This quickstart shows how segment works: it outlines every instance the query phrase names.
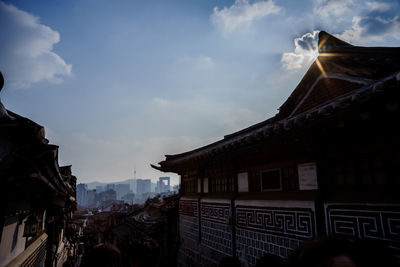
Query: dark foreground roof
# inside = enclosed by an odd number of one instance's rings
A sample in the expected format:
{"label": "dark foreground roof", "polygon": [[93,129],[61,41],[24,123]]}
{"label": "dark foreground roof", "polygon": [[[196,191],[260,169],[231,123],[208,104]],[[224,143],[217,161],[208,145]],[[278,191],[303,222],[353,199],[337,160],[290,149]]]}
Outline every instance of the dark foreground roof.
{"label": "dark foreground roof", "polygon": [[221,153],[230,151],[244,145],[248,145],[281,133],[285,131],[290,131],[309,122],[325,118],[368,99],[373,95],[381,93],[394,84],[398,84],[400,79],[400,47],[361,47],[351,45],[321,30],[318,43],[319,55],[295,89],[279,109],[279,113],[269,119],[232,134],[227,135],[221,140],[203,147],[184,153],[173,155],[166,155],[166,160],[159,162],[159,166],[150,165],[157,170],[177,172],[178,166],[192,160],[197,160]]}
{"label": "dark foreground roof", "polygon": [[[45,136],[45,131],[44,127],[27,118],[21,116],[6,109],[0,102],[0,186],[7,188],[6,193],[12,195],[16,192],[23,189],[27,189],[34,184],[45,188],[56,195],[65,197],[74,201],[75,197],[75,191],[76,177],[71,174],[71,166],[60,167],[58,163],[58,146],[49,143]],[[0,91],[4,83],[3,77],[0,72]]]}

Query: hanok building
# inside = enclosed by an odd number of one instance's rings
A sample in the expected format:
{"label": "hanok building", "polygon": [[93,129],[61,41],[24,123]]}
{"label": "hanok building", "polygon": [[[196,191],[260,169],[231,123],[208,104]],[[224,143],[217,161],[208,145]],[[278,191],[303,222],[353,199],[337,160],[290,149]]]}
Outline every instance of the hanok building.
{"label": "hanok building", "polygon": [[319,32],[319,55],[300,82],[274,117],[240,131],[226,136],[221,140],[195,150],[175,155],[167,155],[165,160],[152,167],[165,172],[175,172],[181,176],[180,221],[180,265],[216,263],[224,256],[236,255],[240,260],[252,266],[263,254],[270,253],[285,258],[305,240],[325,236],[365,239],[383,240],[400,255],[400,126],[400,48],[378,47],[359,47],[348,44],[324,32]]}
{"label": "hanok building", "polygon": [[[58,163],[58,147],[49,143],[45,136],[45,132],[43,127],[30,120],[5,109],[0,101],[0,266],[61,266],[66,259],[71,245],[69,241],[74,233],[65,233],[73,211],[76,209],[76,177],[71,174],[71,166],[60,167]],[[0,72],[0,90],[3,86],[3,77]]]}

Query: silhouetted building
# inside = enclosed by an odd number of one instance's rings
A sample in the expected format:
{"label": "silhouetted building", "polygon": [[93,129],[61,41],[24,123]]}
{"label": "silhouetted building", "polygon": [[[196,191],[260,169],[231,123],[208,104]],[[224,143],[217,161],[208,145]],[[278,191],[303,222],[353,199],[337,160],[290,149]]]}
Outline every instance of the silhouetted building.
{"label": "silhouetted building", "polygon": [[110,203],[117,200],[117,198],[116,191],[115,191],[111,189],[106,191],[105,191],[96,195],[96,201],[97,205],[101,207],[102,205],[103,207],[104,203]]}
{"label": "silhouetted building", "polygon": [[400,129],[397,124],[400,120],[400,48],[372,47],[359,47],[348,44],[324,32],[319,32],[319,56],[274,117],[232,134],[226,135],[222,140],[189,152],[168,156],[154,168],[167,172],[175,172],[181,176],[180,221],[180,265],[185,266],[189,263],[200,266],[218,263],[225,256],[235,256],[252,266],[264,254],[269,253],[285,258],[305,240],[326,235],[344,238],[382,240],[400,256],[399,222],[400,214]]}
{"label": "silhouetted building", "polygon": [[120,199],[126,203],[130,204],[134,204],[135,202],[135,194],[133,193],[129,193],[127,194],[121,197],[123,198]]}
{"label": "silhouetted building", "polygon": [[172,191],[174,192],[178,192],[179,190],[179,185],[176,185],[172,187]]}
{"label": "silhouetted building", "polygon": [[87,196],[88,188],[86,184],[81,183],[77,185],[77,201],[78,207],[87,207],[88,205],[88,200]]}
{"label": "silhouetted building", "polygon": [[[170,184],[170,177],[159,177],[159,181],[157,181],[157,185],[155,191],[157,193],[161,193],[170,192],[171,189]],[[166,183],[166,185],[164,181],[168,182]]]}
{"label": "silhouetted building", "polygon": [[130,190],[131,189],[133,193],[137,192],[137,187],[136,189],[137,185],[137,179],[128,179],[128,182],[130,186]]}
{"label": "silhouetted building", "polygon": [[137,194],[140,194],[147,193],[151,192],[151,180],[149,179],[137,179]]}
{"label": "silhouetted building", "polygon": [[116,188],[116,185],[114,184],[107,184],[106,187],[105,191],[110,190],[114,190],[115,192]]}
{"label": "silhouetted building", "polygon": [[[45,137],[45,131],[43,127],[30,120],[5,109],[0,100],[0,202],[2,206],[0,210],[0,266],[61,266],[68,256],[68,249],[64,246],[68,241],[72,246],[73,232],[65,232],[70,221],[72,212],[76,209],[76,177],[71,174],[71,166],[60,167],[58,161],[58,146],[50,144]],[[3,77],[0,72],[0,91],[3,86]]]}
{"label": "silhouetted building", "polygon": [[116,184],[115,189],[117,195],[117,199],[120,200],[121,200],[122,196],[123,196],[131,192],[130,187],[130,185],[128,184]]}
{"label": "silhouetted building", "polygon": [[105,186],[96,186],[96,192],[99,193],[104,192],[106,190]]}
{"label": "silhouetted building", "polygon": [[96,189],[92,189],[94,190],[88,190],[87,193],[87,207],[92,208],[96,207],[96,203],[97,201],[96,196],[97,198],[97,193]]}

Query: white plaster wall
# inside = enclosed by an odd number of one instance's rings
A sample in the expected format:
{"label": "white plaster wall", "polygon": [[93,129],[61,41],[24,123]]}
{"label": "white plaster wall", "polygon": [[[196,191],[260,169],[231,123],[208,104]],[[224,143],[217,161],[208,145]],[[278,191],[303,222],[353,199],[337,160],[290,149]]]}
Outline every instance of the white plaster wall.
{"label": "white plaster wall", "polygon": [[[24,251],[25,247],[26,239],[23,235],[24,228],[25,224],[25,220],[18,226],[18,217],[16,216],[14,217],[5,219],[5,222],[1,239],[0,248],[0,266],[4,266],[17,256]],[[15,237],[15,242],[14,240]]]}
{"label": "white plaster wall", "polygon": [[205,197],[200,200],[201,204],[203,202],[218,203],[229,204],[231,203],[231,200],[229,199],[221,199],[215,198]]}
{"label": "white plaster wall", "polygon": [[208,193],[208,178],[204,178],[203,185],[203,191],[204,193]]}
{"label": "white plaster wall", "polygon": [[195,200],[199,199],[195,196],[185,196],[181,197],[181,200]]}
{"label": "white plaster wall", "polygon": [[309,208],[313,210],[314,212],[315,208],[314,201],[310,201],[290,200],[236,200],[235,202],[235,206],[242,205],[252,206],[271,207],[276,207],[281,208],[279,207],[290,208]]}
{"label": "white plaster wall", "polygon": [[248,173],[246,172],[242,172],[244,173],[238,173],[237,177],[238,179],[238,191],[241,192],[249,192],[248,185]]}

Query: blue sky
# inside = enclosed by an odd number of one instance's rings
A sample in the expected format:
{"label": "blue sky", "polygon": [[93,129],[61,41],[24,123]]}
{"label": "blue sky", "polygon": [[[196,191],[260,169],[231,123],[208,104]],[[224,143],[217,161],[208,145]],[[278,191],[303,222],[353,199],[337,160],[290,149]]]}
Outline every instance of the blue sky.
{"label": "blue sky", "polygon": [[[133,170],[136,166],[138,177],[155,179],[163,174],[150,168],[149,164],[162,160],[164,154],[180,153],[213,142],[228,134],[273,116],[297,84],[318,53],[305,49],[307,42],[314,48],[318,30],[325,30],[353,44],[369,46],[400,46],[400,1],[322,0],[300,1],[197,0],[169,1],[52,0],[47,1],[15,0],[0,2],[0,71],[5,75],[6,85],[0,96],[6,107],[45,126],[47,137],[51,142],[60,146],[60,164],[73,164],[73,170],[80,182],[99,181],[115,181],[133,177]],[[172,175],[174,184],[178,182],[177,176]]]}

